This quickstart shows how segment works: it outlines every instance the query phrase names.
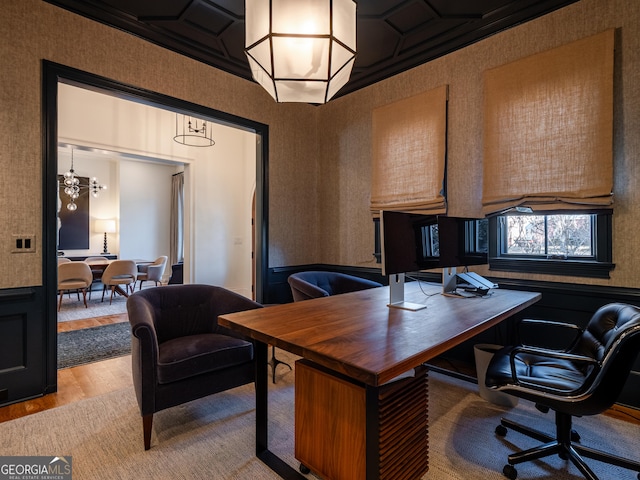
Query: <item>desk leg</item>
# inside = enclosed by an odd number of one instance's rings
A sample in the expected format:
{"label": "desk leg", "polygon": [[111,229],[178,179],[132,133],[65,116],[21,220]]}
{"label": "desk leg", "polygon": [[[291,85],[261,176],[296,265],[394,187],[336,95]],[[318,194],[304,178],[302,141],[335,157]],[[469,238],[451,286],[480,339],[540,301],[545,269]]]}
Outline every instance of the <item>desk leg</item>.
{"label": "desk leg", "polygon": [[268,387],[269,367],[268,356],[268,345],[261,342],[256,342],[256,372],[255,376],[256,390],[256,456],[264,463],[282,478],[288,480],[307,480],[304,476],[299,473],[292,467],[274,454],[268,450]]}
{"label": "desk leg", "polygon": [[259,457],[264,452],[268,450],[268,386],[267,375],[263,372],[267,372],[267,345],[261,342],[256,342],[256,390],[256,455]]}

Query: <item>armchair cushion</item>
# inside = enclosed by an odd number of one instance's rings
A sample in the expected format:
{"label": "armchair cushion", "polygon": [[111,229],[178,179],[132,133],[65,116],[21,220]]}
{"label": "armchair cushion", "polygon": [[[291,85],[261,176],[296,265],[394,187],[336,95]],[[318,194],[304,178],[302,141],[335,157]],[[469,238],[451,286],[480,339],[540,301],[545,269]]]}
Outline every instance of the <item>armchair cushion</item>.
{"label": "armchair cushion", "polygon": [[175,338],[159,345],[157,373],[159,384],[166,384],[178,381],[183,379],[253,361],[253,346],[250,342],[224,335],[204,333]]}

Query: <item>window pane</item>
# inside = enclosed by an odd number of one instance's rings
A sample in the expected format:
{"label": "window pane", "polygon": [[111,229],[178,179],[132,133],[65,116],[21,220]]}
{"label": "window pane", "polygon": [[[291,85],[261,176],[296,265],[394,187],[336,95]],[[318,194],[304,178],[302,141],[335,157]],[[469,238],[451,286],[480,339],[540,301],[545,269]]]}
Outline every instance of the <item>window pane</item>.
{"label": "window pane", "polygon": [[507,233],[506,254],[531,255],[545,255],[545,217],[542,215],[510,215],[505,217],[507,224]]}
{"label": "window pane", "polygon": [[514,255],[545,255],[565,257],[590,257],[594,255],[592,246],[593,216],[586,214],[576,215],[510,215],[505,217],[507,226],[506,253]]}
{"label": "window pane", "polygon": [[570,257],[581,256],[592,256],[592,229],[591,225],[592,215],[550,215],[547,217],[548,227],[548,255],[562,255]]}

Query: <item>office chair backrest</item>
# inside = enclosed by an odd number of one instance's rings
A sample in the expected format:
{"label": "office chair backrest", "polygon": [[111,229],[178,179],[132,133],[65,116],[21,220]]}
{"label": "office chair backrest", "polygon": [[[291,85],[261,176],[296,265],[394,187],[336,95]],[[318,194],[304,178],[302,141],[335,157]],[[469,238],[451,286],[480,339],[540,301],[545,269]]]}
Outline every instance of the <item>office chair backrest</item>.
{"label": "office chair backrest", "polygon": [[592,409],[596,412],[613,404],[616,400],[625,383],[640,350],[640,308],[627,304],[614,303],[603,306],[596,311],[570,352],[577,354],[590,357],[596,360],[602,366],[585,366],[583,372],[586,378],[584,385],[584,394],[591,397],[583,407],[583,414],[592,414]]}

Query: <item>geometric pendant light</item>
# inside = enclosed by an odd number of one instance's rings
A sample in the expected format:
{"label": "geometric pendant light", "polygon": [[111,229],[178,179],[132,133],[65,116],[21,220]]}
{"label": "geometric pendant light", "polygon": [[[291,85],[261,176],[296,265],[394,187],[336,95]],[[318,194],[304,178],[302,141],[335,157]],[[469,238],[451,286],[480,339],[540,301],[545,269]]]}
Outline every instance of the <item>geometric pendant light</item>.
{"label": "geometric pendant light", "polygon": [[327,102],[348,82],[356,56],[356,3],[352,0],[245,0],[245,50],[254,80],[258,83],[278,102],[298,102],[320,104]]}

